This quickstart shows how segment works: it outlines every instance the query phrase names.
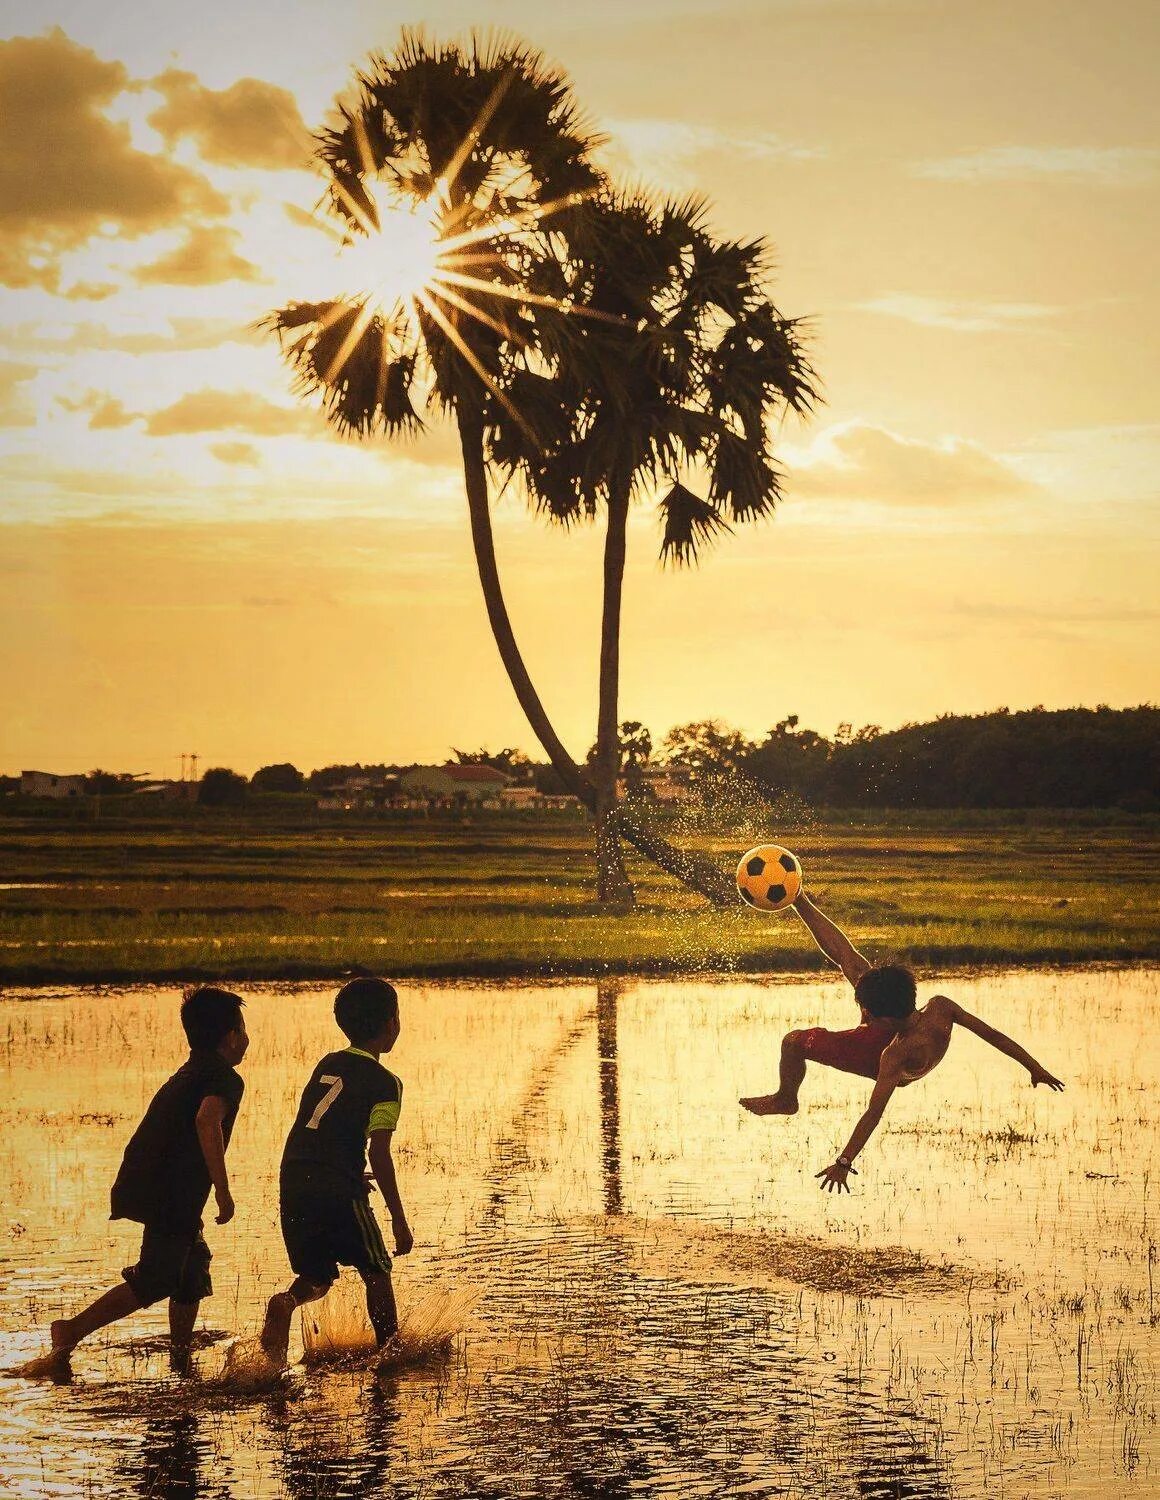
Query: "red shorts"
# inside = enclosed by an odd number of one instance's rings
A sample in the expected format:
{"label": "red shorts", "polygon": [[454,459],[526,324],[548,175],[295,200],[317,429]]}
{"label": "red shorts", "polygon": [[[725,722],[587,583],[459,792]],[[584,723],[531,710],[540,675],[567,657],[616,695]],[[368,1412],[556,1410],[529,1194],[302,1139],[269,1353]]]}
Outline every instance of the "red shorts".
{"label": "red shorts", "polygon": [[837,1031],[816,1027],[799,1033],[801,1049],[808,1060],[876,1080],[878,1074],[882,1052],[898,1033],[896,1024],[888,1020],[877,1020],[863,1023],[849,1030]]}

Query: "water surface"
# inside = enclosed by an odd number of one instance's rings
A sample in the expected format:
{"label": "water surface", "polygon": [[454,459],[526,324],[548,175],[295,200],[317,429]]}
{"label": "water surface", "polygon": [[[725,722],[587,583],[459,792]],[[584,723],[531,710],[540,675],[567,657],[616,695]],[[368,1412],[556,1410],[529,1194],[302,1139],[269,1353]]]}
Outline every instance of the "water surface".
{"label": "water surface", "polygon": [[[208,1341],[189,1380],[167,1370],[163,1308],[140,1313],[78,1349],[68,1386],[4,1377],[0,1438],[8,1485],[20,1495],[363,1496],[1145,1496],[1157,1488],[1156,1364],[1160,1285],[1151,1161],[1156,1134],[1158,973],[1132,970],[982,976],[947,986],[957,999],[1021,1041],[1069,1084],[1063,1096],[1031,1089],[1020,1068],[964,1034],[934,1076],[899,1093],[862,1159],[851,1198],[819,1194],[813,1174],[841,1148],[870,1091],[867,1081],[811,1069],[798,1117],[759,1121],[738,1109],[736,1096],[772,1088],[779,1037],[790,1026],[851,1023],[849,992],[840,982],[777,981],[403,987],[403,1035],[390,1063],[406,1082],[396,1157],[418,1248],[395,1272],[401,1303],[448,1288],[476,1299],[450,1361],[395,1373],[298,1367],[278,1391],[246,1395],[217,1386],[224,1337],[254,1332],[266,1297],[288,1279],[277,1227],[277,1156],[310,1065],[335,1042],[328,989],[249,989],[247,1093],[229,1157],[239,1214],[229,1227],[209,1226],[217,1295],[202,1307]],[[107,1192],[125,1142],[153,1091],[183,1055],[173,990],[10,992],[0,1000],[0,1175],[6,1226],[0,1270],[0,1361],[10,1369],[42,1348],[48,1320],[109,1286],[137,1252],[133,1226],[106,1220]]]}

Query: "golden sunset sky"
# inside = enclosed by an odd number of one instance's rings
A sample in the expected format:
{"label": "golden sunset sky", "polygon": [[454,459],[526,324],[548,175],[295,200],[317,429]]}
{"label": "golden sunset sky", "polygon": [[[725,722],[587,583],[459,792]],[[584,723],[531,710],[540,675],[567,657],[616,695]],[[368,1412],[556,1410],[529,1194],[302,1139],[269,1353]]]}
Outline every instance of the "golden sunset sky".
{"label": "golden sunset sky", "polygon": [[[0,771],[112,768],[176,775],[182,751],[248,772],[266,761],[443,760],[451,746],[534,746],[497,660],[475,575],[451,430],[393,447],[340,441],[294,399],[274,345],[246,331],[271,306],[333,290],[333,247],[302,220],[321,190],[306,164],[306,138],[371,49],[392,50],[403,24],[423,23],[440,38],[491,25],[511,29],[568,69],[590,121],[613,139],[604,159],[629,180],[709,195],[720,234],[770,237],[778,252],[774,296],[785,314],[807,316],[827,404],[777,436],[786,494],[774,520],[723,539],[694,572],[661,571],[656,517],[644,503],[633,525],[625,607],[622,713],[661,734],[675,723],[717,716],[756,736],[790,712],[818,731],[990,708],[1155,701],[1160,476],[1160,89],[1160,9],[1146,0],[848,0],[762,0],[733,4],[595,0],[567,9],[535,3],[173,3],[17,2],[0,4]],[[495,511],[501,571],[530,670],[565,741],[581,757],[594,737],[599,627],[599,532],[553,534],[509,493]]]}

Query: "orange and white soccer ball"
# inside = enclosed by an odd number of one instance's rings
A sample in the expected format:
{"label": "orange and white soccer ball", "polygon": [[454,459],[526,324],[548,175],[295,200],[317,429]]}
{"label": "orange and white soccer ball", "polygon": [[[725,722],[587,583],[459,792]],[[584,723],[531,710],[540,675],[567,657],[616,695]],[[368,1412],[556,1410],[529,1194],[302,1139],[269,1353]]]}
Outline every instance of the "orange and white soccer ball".
{"label": "orange and white soccer ball", "polygon": [[790,850],[775,844],[765,844],[752,848],[743,855],[737,868],[736,881],[739,894],[748,905],[766,911],[780,911],[791,905],[802,889],[803,879],[801,864]]}

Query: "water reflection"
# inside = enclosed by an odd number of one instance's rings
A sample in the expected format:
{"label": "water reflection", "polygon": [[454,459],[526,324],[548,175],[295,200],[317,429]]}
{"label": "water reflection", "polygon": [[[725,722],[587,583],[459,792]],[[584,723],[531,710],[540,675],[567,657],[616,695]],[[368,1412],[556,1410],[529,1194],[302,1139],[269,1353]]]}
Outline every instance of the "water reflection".
{"label": "water reflection", "polygon": [[223,1458],[213,1433],[202,1431],[207,1418],[193,1410],[184,1407],[145,1417],[140,1447],[126,1455],[119,1466],[123,1485],[122,1494],[140,1496],[142,1500],[232,1500],[233,1490],[222,1478]]}
{"label": "water reflection", "polygon": [[285,1494],[291,1500],[360,1500],[364,1497],[396,1495],[401,1492],[392,1482],[393,1459],[400,1452],[395,1430],[399,1421],[398,1380],[393,1376],[369,1377],[334,1371],[315,1386],[313,1400],[285,1407],[271,1427]]}
{"label": "water reflection", "polygon": [[[1158,1137],[1146,1090],[1156,1089],[1160,984],[1154,975],[1011,975],[955,984],[955,996],[1068,1054],[1075,1093],[1049,1101],[979,1061],[969,1039],[948,1060],[938,1089],[912,1090],[849,1201],[820,1200],[812,1176],[863,1103],[845,1076],[818,1076],[802,1115],[776,1126],[740,1118],[735,1097],[760,1081],[787,1026],[832,1020],[837,986],[759,982],[674,986],[621,981],[497,989],[431,986],[415,999],[397,1064],[408,1082],[399,1171],[421,1244],[399,1268],[400,1304],[450,1289],[478,1300],[454,1360],[377,1381],[367,1368],[297,1370],[279,1395],[226,1391],[208,1354],[190,1382],[166,1379],[162,1309],[77,1350],[72,1387],[0,1381],[0,1442],[13,1491],[50,1497],[196,1496],[198,1500],[337,1500],[341,1497],[714,1496],[945,1500],[952,1494],[1001,1494],[1139,1497],[1154,1491],[1155,1334],[1141,1173]],[[1,1186],[10,1226],[0,1281],[0,1330],[19,1365],[54,1314],[132,1255],[124,1230],[99,1212],[129,1130],[180,1045],[170,994],[115,993],[0,1002]],[[333,1043],[329,993],[287,994],[248,992],[254,1044],[244,1113],[230,1154],[239,1218],[211,1235],[221,1277],[205,1316],[224,1334],[250,1331],[285,1270],[273,1192],[278,1151],[306,1069]],[[866,1265],[884,1256],[876,1275],[836,1280],[826,1257]],[[1082,1345],[1084,1386],[1076,1390],[1076,1342]]]}
{"label": "water reflection", "polygon": [[597,1044],[599,1071],[600,1124],[602,1149],[603,1202],[605,1215],[613,1216],[622,1214],[620,1106],[617,1043],[617,1010],[623,982],[616,979],[604,979],[597,983]]}

